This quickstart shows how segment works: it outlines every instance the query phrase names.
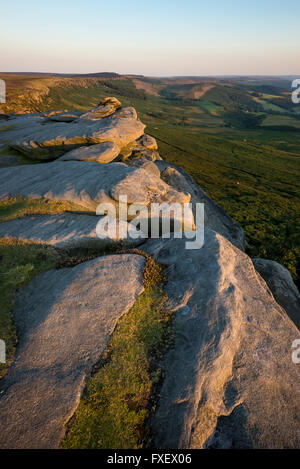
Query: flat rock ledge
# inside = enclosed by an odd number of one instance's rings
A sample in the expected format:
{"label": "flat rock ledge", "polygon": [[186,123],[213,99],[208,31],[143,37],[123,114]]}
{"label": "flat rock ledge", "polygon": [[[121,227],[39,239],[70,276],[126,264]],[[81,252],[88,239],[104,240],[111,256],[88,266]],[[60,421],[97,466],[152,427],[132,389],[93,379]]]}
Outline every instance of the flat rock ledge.
{"label": "flat rock ledge", "polygon": [[135,203],[149,204],[153,202],[188,202],[190,198],[189,194],[175,190],[167,184],[157,175],[141,168],[129,167],[122,163],[99,164],[94,162],[74,161],[63,162],[58,161],[36,165],[27,165],[0,169],[0,200],[19,195],[28,198],[42,198],[62,201],[67,200],[93,211],[95,211],[99,203],[106,202],[117,203],[120,195],[127,195],[128,204]]}
{"label": "flat rock ledge", "polygon": [[166,291],[169,299],[166,307],[176,312],[175,321],[176,338],[174,348],[167,353],[163,363],[165,375],[157,411],[152,421],[152,428],[157,448],[179,449],[186,448],[300,448],[300,380],[299,365],[292,360],[292,342],[300,337],[299,331],[283,309],[276,303],[265,282],[256,271],[250,258],[219,234],[207,229],[205,233],[205,245],[199,250],[186,250],[184,239],[149,240],[143,247],[144,251],[155,257],[157,261],[168,266]]}
{"label": "flat rock ledge", "polygon": [[[32,215],[19,218],[6,222],[0,224],[0,237],[7,238],[11,238],[41,244],[47,244],[55,247],[64,249],[79,248],[94,248],[103,249],[113,245],[118,241],[122,240],[128,246],[136,246],[145,241],[142,237],[135,239],[129,236],[125,238],[120,236],[119,223],[117,219],[116,224],[116,238],[110,232],[106,231],[106,236],[100,239],[97,233],[97,224],[101,217],[90,215],[84,215],[68,213],[61,214],[47,215]],[[130,233],[130,225],[126,222],[121,222],[126,225],[126,229]]]}
{"label": "flat rock ledge", "polygon": [[142,273],[145,261],[142,256],[129,254],[101,257],[68,269],[52,270],[38,276],[27,286],[22,288],[17,295],[14,315],[19,333],[19,339],[16,357],[7,374],[0,382],[0,448],[57,448],[65,433],[65,424],[74,413],[77,407],[87,378],[90,374],[93,365],[99,361],[119,318],[132,307],[138,295],[143,292]]}
{"label": "flat rock ledge", "polygon": [[88,147],[80,147],[67,153],[58,159],[61,161],[79,160],[80,161],[92,161],[100,163],[109,163],[115,159],[119,155],[120,151],[120,147],[112,142],[103,142],[103,143],[92,145]]}

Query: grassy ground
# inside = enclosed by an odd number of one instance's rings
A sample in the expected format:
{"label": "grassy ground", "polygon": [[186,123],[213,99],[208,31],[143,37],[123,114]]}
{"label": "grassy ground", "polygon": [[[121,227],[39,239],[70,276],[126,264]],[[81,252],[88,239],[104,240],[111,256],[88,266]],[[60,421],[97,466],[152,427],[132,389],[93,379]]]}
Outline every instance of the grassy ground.
{"label": "grassy ground", "polygon": [[148,256],[144,273],[145,291],[140,296],[133,307],[119,322],[107,348],[104,357],[95,369],[93,375],[89,380],[77,411],[69,423],[67,434],[60,447],[66,448],[130,448],[134,449],[149,445],[151,441],[151,436],[147,428],[147,420],[155,408],[155,400],[153,395],[161,380],[161,371],[158,365],[158,361],[171,339],[169,324],[171,316],[164,309],[165,297],[161,288],[161,283],[163,279],[161,268]]}

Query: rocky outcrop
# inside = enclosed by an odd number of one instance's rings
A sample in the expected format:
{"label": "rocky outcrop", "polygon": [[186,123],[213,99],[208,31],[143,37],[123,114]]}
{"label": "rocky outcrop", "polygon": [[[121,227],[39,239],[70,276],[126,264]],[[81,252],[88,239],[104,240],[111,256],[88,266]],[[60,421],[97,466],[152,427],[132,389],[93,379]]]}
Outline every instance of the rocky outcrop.
{"label": "rocky outcrop", "polygon": [[295,339],[300,339],[299,331],[274,299],[264,281],[255,270],[251,260],[222,236],[211,230],[205,230],[205,245],[199,250],[186,250],[184,239],[149,240],[143,249],[161,263],[168,266],[166,291],[168,295],[167,307],[176,312],[175,325],[176,338],[174,348],[168,352],[163,363],[165,375],[157,411],[151,423],[157,448],[300,448],[299,422],[300,416],[300,382],[299,365],[292,362],[292,344]]}
{"label": "rocky outcrop", "polygon": [[105,98],[99,106],[83,114],[76,111],[68,112],[62,111],[40,114],[30,114],[22,116],[10,116],[9,125],[4,121],[0,125],[0,129],[6,125],[5,136],[0,135],[0,143],[3,141],[30,158],[40,160],[53,160],[76,148],[106,142],[111,142],[123,148],[142,137],[145,126],[137,117],[135,108],[121,108],[121,103],[115,98]]}
{"label": "rocky outcrop", "polygon": [[256,258],[252,260],[255,268],[264,279],[274,296],[279,305],[281,305],[295,324],[300,330],[300,297],[299,292],[288,270],[278,263],[270,260]]}
{"label": "rocky outcrop", "polygon": [[19,332],[19,340],[16,358],[7,375],[0,383],[1,388],[0,401],[0,448],[57,448],[65,432],[65,424],[75,411],[85,384],[86,377],[90,374],[92,366],[99,361],[117,321],[134,303],[138,295],[143,292],[142,273],[145,259],[140,256],[127,254],[102,257],[75,267],[58,271],[52,270],[37,277],[18,293],[14,313]]}
{"label": "rocky outcrop", "polygon": [[[259,259],[252,260],[243,252],[245,245],[244,232],[194,181],[184,170],[161,160],[155,138],[144,133],[145,126],[138,119],[134,107],[123,108],[118,100],[109,98],[85,114],[62,111],[52,113],[10,117],[0,137],[0,145],[8,144],[35,159],[60,159],[55,162],[0,169],[0,200],[20,196],[72,202],[91,211],[91,214],[65,213],[54,215],[31,215],[0,224],[0,236],[47,244],[62,248],[112,245],[121,237],[123,226],[133,230],[130,215],[126,221],[109,216],[118,227],[116,236],[108,232],[100,240],[97,226],[106,218],[96,209],[102,201],[118,208],[119,197],[126,196],[128,204],[143,204],[147,206],[145,217],[155,220],[149,209],[151,203],[192,203],[185,231],[194,229],[195,203],[204,203],[205,229],[204,245],[198,249],[187,249],[185,236],[175,226],[159,230],[166,237],[145,241],[151,230],[137,238],[125,238],[165,265],[167,308],[174,313],[175,343],[163,360],[164,378],[157,410],[151,422],[157,448],[300,448],[299,420],[300,416],[300,384],[299,365],[292,360],[292,343],[299,338],[299,295],[286,269],[276,263]],[[73,415],[90,369],[101,356],[118,318],[129,309],[143,288],[141,280],[144,258],[133,254],[103,257],[66,270],[43,273],[19,291],[14,314],[20,334],[16,359],[0,387],[0,448],[52,448],[57,446],[64,433],[64,423]],[[176,234],[168,239],[171,230]],[[164,223],[164,214],[158,220]]]}
{"label": "rocky outcrop", "polygon": [[29,138],[11,143],[11,147],[31,158],[48,160],[57,158],[68,151],[81,146],[105,142],[113,142],[121,147],[126,145],[142,135],[145,127],[140,121],[133,119],[116,118],[112,119],[108,117],[100,120],[82,119],[78,119],[70,123],[58,123],[54,122],[49,125],[45,125],[35,131],[31,131]]}
{"label": "rocky outcrop", "polygon": [[125,244],[130,246],[141,244],[145,239],[141,237],[136,238],[130,237],[131,228],[129,223],[125,222],[121,223],[126,225],[121,231],[119,227],[119,222],[117,220],[116,233],[107,231],[103,233],[104,237],[100,238],[97,231],[97,225],[100,218],[92,215],[63,213],[55,215],[33,215],[15,219],[7,222],[0,223],[0,237],[5,238],[10,238],[42,244],[46,244],[65,249],[76,248],[96,248],[103,249],[113,245],[118,241],[122,240]]}

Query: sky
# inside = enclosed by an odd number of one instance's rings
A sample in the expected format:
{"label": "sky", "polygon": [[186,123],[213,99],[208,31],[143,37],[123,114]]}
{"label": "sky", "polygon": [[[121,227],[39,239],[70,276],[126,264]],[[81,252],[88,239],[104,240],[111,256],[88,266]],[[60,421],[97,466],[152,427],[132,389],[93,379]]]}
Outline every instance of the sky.
{"label": "sky", "polygon": [[131,0],[0,0],[0,71],[21,72],[91,73],[107,71],[125,74],[141,74],[150,76],[207,75],[300,75],[300,2],[295,0],[153,0],[146,2]]}

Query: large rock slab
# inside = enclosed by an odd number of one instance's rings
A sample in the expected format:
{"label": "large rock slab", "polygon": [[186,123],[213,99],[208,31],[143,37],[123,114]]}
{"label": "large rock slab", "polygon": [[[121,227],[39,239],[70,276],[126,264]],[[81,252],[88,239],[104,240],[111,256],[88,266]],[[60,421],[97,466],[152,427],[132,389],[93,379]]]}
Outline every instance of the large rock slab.
{"label": "large rock slab", "polygon": [[0,121],[0,144],[8,144],[12,142],[27,138],[29,138],[31,132],[39,131],[43,126],[45,119],[44,115],[35,113],[33,114],[29,114],[10,116],[8,121]]}
{"label": "large rock slab", "polygon": [[37,277],[27,286],[21,289],[17,296],[14,314],[19,333],[19,339],[16,357],[5,378],[0,381],[0,448],[57,448],[65,432],[65,425],[76,409],[87,378],[94,364],[98,362],[116,325],[117,320],[132,307],[138,295],[143,292],[142,275],[145,260],[141,256],[126,254],[99,258],[68,269],[52,270]]}
{"label": "large rock slab", "polygon": [[21,134],[19,141],[16,134],[14,138],[10,138],[10,146],[31,158],[48,160],[54,159],[73,149],[82,146],[111,141],[122,147],[140,137],[143,133],[145,126],[138,120],[130,118],[113,118],[107,117],[99,120],[83,119],[78,119],[70,123],[60,122],[52,122],[42,125],[35,124],[31,131],[26,132],[25,136]]}
{"label": "large rock slab", "polygon": [[103,143],[92,145],[88,147],[80,147],[65,154],[58,160],[65,161],[75,160],[82,161],[92,161],[100,163],[109,163],[117,157],[120,152],[120,147],[113,142],[103,142]]}
{"label": "large rock slab", "polygon": [[11,155],[1,155],[0,158],[0,168],[5,167],[7,167],[17,165],[19,164],[19,160],[18,157]]}
{"label": "large rock slab", "polygon": [[299,331],[281,307],[276,303],[265,282],[256,271],[250,258],[219,234],[206,229],[204,246],[198,250],[186,250],[184,239],[150,240],[142,248],[168,267],[166,273],[168,280],[166,291],[169,297],[167,307],[175,312],[175,346],[167,354],[163,363],[165,375],[157,411],[152,422],[155,446],[159,448],[300,448],[299,422],[300,418],[300,380],[299,365],[292,361],[292,344],[295,339],[300,339]]}
{"label": "large rock slab", "polygon": [[[108,231],[103,232],[103,237],[99,239],[97,228],[97,224],[100,218],[92,215],[83,215],[68,213],[62,213],[51,215],[33,215],[15,219],[4,223],[0,223],[0,237],[7,238],[12,238],[25,241],[30,241],[35,243],[46,244],[65,249],[94,247],[95,248],[105,248],[112,245],[121,240],[130,246],[140,244],[145,240],[141,237],[134,239],[130,236],[130,224],[124,221],[124,233],[119,228],[119,221],[117,221],[116,234]],[[129,236],[126,235],[128,230]]]}
{"label": "large rock slab", "polygon": [[155,163],[160,170],[162,178],[170,185],[182,191],[188,191],[191,195],[191,201],[195,209],[195,203],[204,203],[205,219],[205,226],[219,233],[230,241],[241,250],[245,250],[245,235],[242,227],[235,223],[229,215],[203,191],[195,182],[192,177],[181,168],[163,161],[156,161]]}
{"label": "large rock slab", "polygon": [[149,204],[153,202],[165,202],[169,201],[182,203],[190,201],[190,195],[173,189],[155,174],[141,168],[129,167],[122,163],[112,163],[108,165],[101,165],[97,163],[73,161],[63,162],[58,161],[37,165],[27,165],[1,169],[0,174],[0,199],[21,195],[28,198],[43,198],[57,200],[68,200],[94,211],[100,202],[106,202],[117,203],[120,195],[126,195],[129,203],[140,203]]}
{"label": "large rock slab", "polygon": [[264,279],[273,294],[275,299],[285,310],[289,316],[300,330],[300,294],[288,270],[280,264],[274,261],[258,258],[252,259],[255,268]]}

